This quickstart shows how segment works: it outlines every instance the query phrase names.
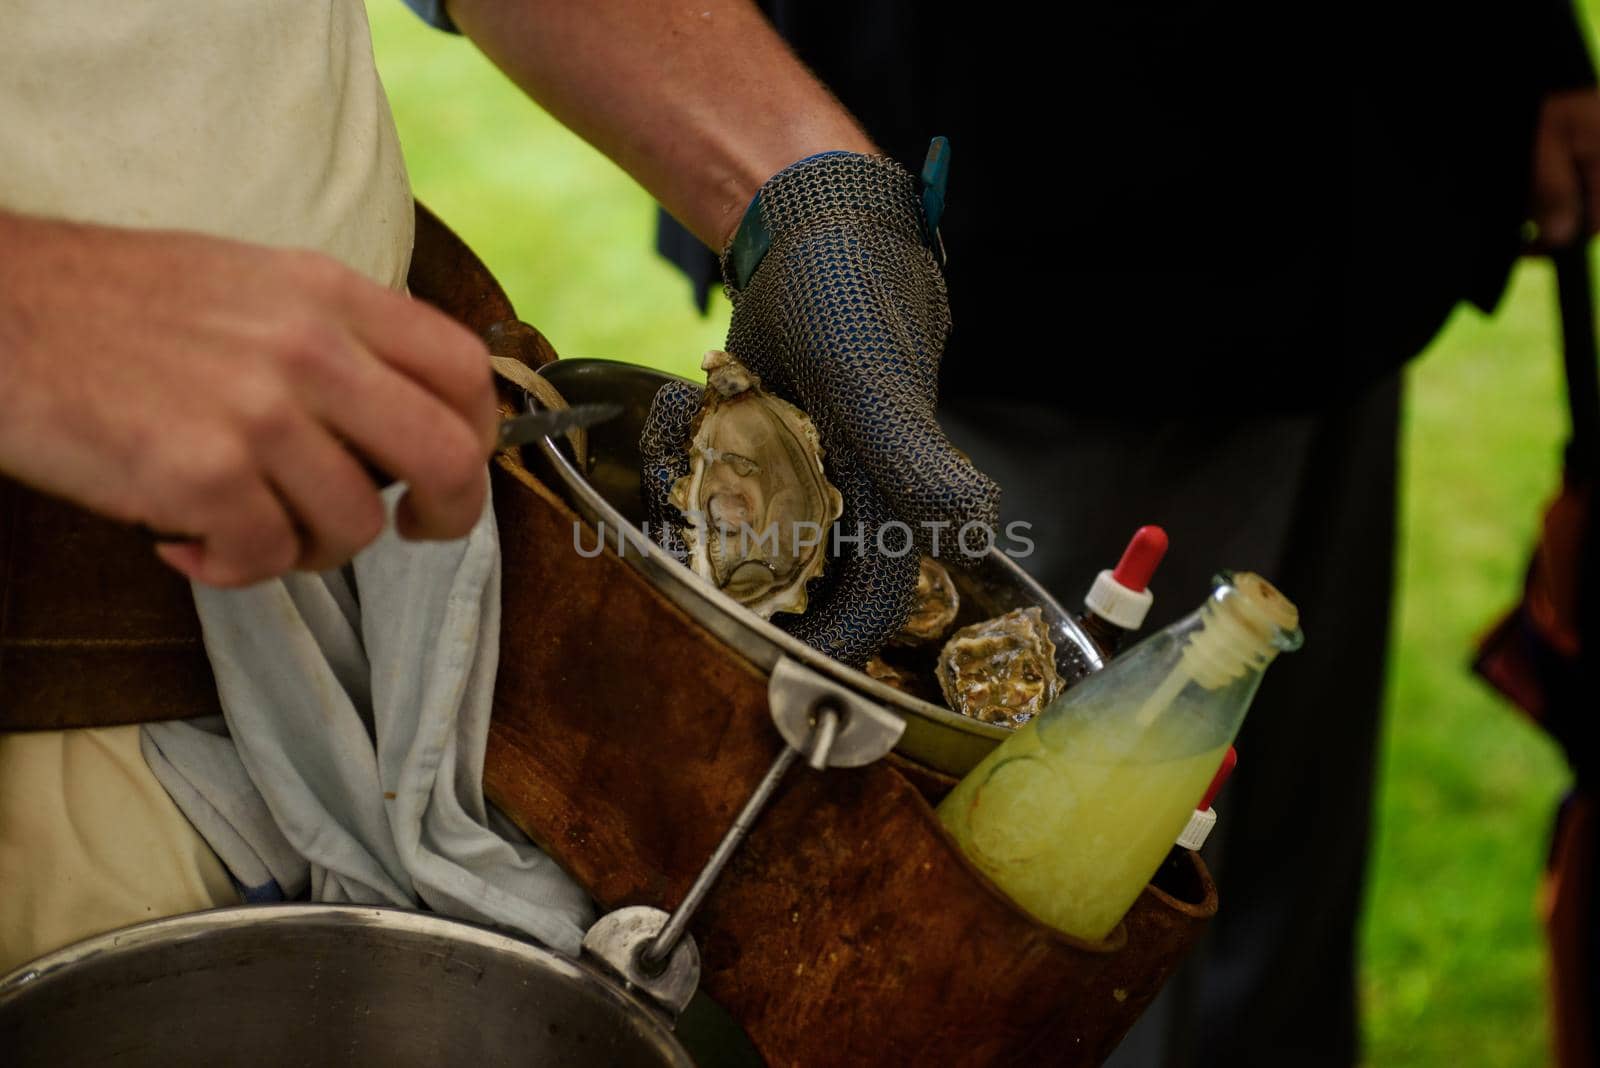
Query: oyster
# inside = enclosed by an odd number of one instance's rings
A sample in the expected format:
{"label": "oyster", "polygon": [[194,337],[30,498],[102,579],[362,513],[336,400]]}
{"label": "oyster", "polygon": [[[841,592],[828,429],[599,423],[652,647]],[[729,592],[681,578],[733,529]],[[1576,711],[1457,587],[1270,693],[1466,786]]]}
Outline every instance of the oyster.
{"label": "oyster", "polygon": [[1044,709],[1063,687],[1055,663],[1055,652],[1040,607],[1020,609],[958,630],[945,645],[939,656],[936,674],[948,706],[956,712],[987,723],[1019,726]]}
{"label": "oyster", "polygon": [[919,680],[915,673],[889,662],[880,654],[870,658],[862,669],[868,676],[902,692],[916,696],[921,696]]}
{"label": "oyster", "polygon": [[727,352],[711,351],[702,362],[709,388],[691,429],[690,472],[675,483],[669,499],[687,521],[682,530],[691,569],[765,619],[777,612],[802,613],[807,605],[806,584],[823,571],[828,531],[843,511],[842,494],[825,478],[819,437],[811,420],[797,407],[763,390],[758,377]]}
{"label": "oyster", "polygon": [[960,605],[960,598],[955,584],[947,570],[933,558],[925,556],[920,559],[920,570],[913,610],[901,629],[889,639],[890,643],[901,646],[917,646],[934,642],[941,638],[956,618]]}

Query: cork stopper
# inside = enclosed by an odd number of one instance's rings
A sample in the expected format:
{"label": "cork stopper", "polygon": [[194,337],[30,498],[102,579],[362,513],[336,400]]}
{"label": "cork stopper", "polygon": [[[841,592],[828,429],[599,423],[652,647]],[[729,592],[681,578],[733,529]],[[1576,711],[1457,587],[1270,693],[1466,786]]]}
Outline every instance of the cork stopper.
{"label": "cork stopper", "polygon": [[1299,624],[1298,608],[1271,583],[1261,576],[1252,572],[1238,572],[1231,576],[1232,584],[1242,596],[1251,614],[1256,615],[1268,625],[1284,632],[1297,631]]}
{"label": "cork stopper", "polygon": [[1263,670],[1280,652],[1298,648],[1302,639],[1298,626],[1298,609],[1265,578],[1250,572],[1220,574],[1217,588],[1202,610],[1202,628],[1191,636],[1182,654],[1182,663],[1196,683],[1208,689],[1219,689],[1250,672]]}

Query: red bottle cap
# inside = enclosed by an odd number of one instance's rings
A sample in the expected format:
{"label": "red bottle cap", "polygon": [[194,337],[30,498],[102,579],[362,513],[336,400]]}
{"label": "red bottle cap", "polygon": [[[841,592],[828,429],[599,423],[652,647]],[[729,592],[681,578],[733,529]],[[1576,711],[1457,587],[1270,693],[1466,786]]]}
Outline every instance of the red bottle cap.
{"label": "red bottle cap", "polygon": [[1230,745],[1201,802],[1197,806],[1197,810],[1202,811],[1211,808],[1216,796],[1236,766],[1237,760],[1237,754],[1234,747]]}
{"label": "red bottle cap", "polygon": [[1120,585],[1137,593],[1145,590],[1168,548],[1168,536],[1160,526],[1148,525],[1138,529],[1112,573],[1113,579]]}

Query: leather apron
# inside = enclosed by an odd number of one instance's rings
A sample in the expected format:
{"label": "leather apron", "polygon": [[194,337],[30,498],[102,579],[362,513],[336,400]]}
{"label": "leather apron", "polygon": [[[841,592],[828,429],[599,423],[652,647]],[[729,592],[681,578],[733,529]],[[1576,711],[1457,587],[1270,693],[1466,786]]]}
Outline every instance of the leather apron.
{"label": "leather apron", "polygon": [[[412,200],[392,119],[376,70],[361,0],[256,0],[244,5],[198,0],[12,0],[0,39],[0,138],[8,148],[0,176],[0,210],[118,226],[191,230],[269,245],[318,249],[387,286],[403,287],[412,246]],[[0,735],[0,971],[79,937],[138,921],[237,900],[227,874],[150,774],[139,751],[137,726]],[[47,694],[58,723],[129,722],[116,706],[161,700],[172,719],[216,710],[215,697],[192,637],[170,633],[170,620],[193,618],[185,584],[149,565],[149,548],[118,527],[69,521],[75,510],[0,480],[0,695],[8,691],[4,676],[32,672],[31,691]],[[29,548],[76,530],[79,540],[38,557],[70,561],[54,574],[27,567]]]}

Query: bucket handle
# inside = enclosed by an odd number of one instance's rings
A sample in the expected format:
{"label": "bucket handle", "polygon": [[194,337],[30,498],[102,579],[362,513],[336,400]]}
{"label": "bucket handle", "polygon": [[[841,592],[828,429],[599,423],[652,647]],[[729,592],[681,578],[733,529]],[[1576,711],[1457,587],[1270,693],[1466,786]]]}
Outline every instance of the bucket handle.
{"label": "bucket handle", "polygon": [[698,948],[686,929],[725,866],[749,833],[795,761],[802,757],[818,772],[830,767],[859,767],[875,762],[891,751],[906,728],[904,720],[858,694],[787,657],[780,657],[770,675],[768,689],[769,712],[785,744],[672,914],[647,906],[629,906],[607,913],[592,926],[583,939],[583,950],[632,990],[644,995],[673,1018],[683,1011],[699,985],[700,965]]}

